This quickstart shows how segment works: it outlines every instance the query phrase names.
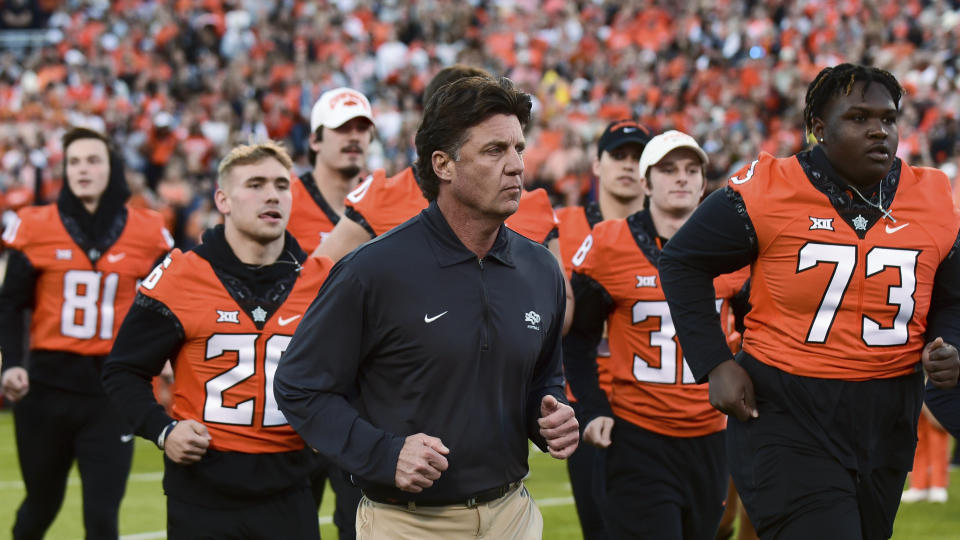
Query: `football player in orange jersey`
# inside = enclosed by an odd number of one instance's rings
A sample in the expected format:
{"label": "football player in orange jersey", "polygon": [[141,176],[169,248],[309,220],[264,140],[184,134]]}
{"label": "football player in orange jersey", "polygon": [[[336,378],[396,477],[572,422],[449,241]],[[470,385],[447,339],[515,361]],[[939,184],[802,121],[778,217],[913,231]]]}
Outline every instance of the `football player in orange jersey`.
{"label": "football player in orange jersey", "polygon": [[[597,142],[597,157],[591,163],[596,180],[596,199],[583,206],[564,207],[557,210],[559,242],[565,272],[568,278],[572,270],[572,257],[595,225],[605,219],[622,219],[642,209],[645,198],[639,172],[639,161],[644,147],[650,138],[649,129],[633,120],[625,119],[609,123]],[[603,480],[604,450],[585,443],[566,462],[581,528],[585,540],[607,538],[601,512],[605,490]],[[609,386],[609,373],[602,363],[610,356],[606,344],[602,343],[597,359],[599,385],[606,390]],[[567,396],[575,410],[582,426],[586,425],[579,406],[568,387]]]}
{"label": "football player in orange jersey", "polygon": [[[709,405],[707,385],[695,384],[675,339],[674,326],[661,289],[658,265],[661,249],[692,214],[704,192],[707,155],[690,135],[670,130],[649,140],[638,165],[650,208],[624,218],[597,223],[572,258],[576,307],[573,326],[564,343],[564,364],[574,394],[579,399],[585,423],[583,441],[607,449],[604,512],[609,538],[712,539],[722,514],[728,480],[723,443],[724,417]],[[612,379],[606,392],[598,385],[595,351],[607,322],[610,356],[606,366]],[[737,294],[747,276],[743,273],[717,278],[716,306]]]}
{"label": "football player in orange jersey", "polygon": [[324,92],[313,106],[311,113],[308,157],[313,169],[299,178],[293,178],[293,205],[287,230],[291,232],[306,252],[311,253],[320,245],[342,218],[344,211],[344,198],[358,185],[361,173],[366,167],[367,152],[374,135],[374,125],[371,106],[366,97],[353,89],[343,87]]}
{"label": "football player in orange jersey", "polygon": [[[350,88],[341,87],[323,93],[312,108],[310,122],[309,157],[314,169],[300,178],[292,178],[293,203],[287,229],[296,239],[304,251],[311,253],[323,242],[343,216],[345,196],[358,185],[360,173],[365,169],[367,152],[374,135],[374,125],[370,103],[364,95]],[[318,455],[319,466],[311,477],[311,487],[317,507],[321,505],[328,477],[337,498],[334,518],[341,540],[348,540],[355,537],[355,514],[361,495],[360,490],[351,484],[337,468]]]}
{"label": "football player in orange jersey", "polygon": [[[26,497],[19,508],[13,530],[13,538],[41,538],[61,508],[69,470],[76,459],[82,483],[84,524],[87,538],[118,538],[118,509],[124,492],[133,452],[132,434],[106,398],[100,383],[101,366],[112,345],[113,338],[133,300],[137,281],[148,274],[153,264],[173,246],[159,213],[125,206],[129,195],[122,160],[103,135],[85,128],[73,128],[63,136],[65,182],[56,204],[23,208],[4,233],[3,242],[11,251],[0,297],[0,351],[3,355],[2,392],[14,405],[15,432]],[[23,352],[23,313],[31,307],[29,360]]]}
{"label": "football player in orange jersey", "polygon": [[[807,89],[804,128],[820,144],[786,159],[764,154],[730,178],[727,187],[711,195],[667,246],[661,258],[663,285],[693,375],[698,382],[709,380],[711,404],[730,415],[727,443],[731,474],[760,538],[828,538],[881,539],[890,537],[905,479],[913,460],[923,388],[923,370],[937,387],[955,386],[960,368],[956,347],[960,340],[960,262],[955,254],[960,221],[952,205],[947,177],[939,170],[910,166],[896,157],[898,141],[897,121],[902,88],[890,73],[871,67],[844,64],[823,69]],[[714,275],[751,264],[750,312],[746,318],[742,351],[733,359],[722,338],[709,290]]]}
{"label": "football player in orange jersey", "polygon": [[[164,490],[167,496],[167,525],[169,538],[319,538],[317,513],[307,477],[317,464],[312,452],[287,423],[273,396],[273,375],[300,320],[333,263],[327,259],[309,258],[285,228],[291,209],[290,159],[281,147],[271,142],[234,148],[221,162],[215,201],[225,223],[205,232],[202,245],[185,253],[175,249],[141,284],[135,303],[119,331],[115,347],[105,365],[103,382],[108,394],[130,421],[136,433],[154,442],[165,454]],[[168,358],[176,376],[171,418],[155,400],[149,382],[159,372]]]}

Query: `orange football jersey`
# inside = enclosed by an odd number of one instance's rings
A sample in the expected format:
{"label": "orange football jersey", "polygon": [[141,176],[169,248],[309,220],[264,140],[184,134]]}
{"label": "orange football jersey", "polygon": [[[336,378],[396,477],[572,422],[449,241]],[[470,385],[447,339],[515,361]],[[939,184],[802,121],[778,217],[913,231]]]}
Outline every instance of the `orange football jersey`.
{"label": "orange football jersey", "polygon": [[795,375],[852,381],[900,376],[914,371],[922,350],[935,273],[955,242],[960,224],[953,208],[947,177],[939,170],[902,165],[896,192],[889,210],[896,222],[882,218],[870,226],[861,214],[847,223],[824,194],[813,185],[796,157],[778,158],[765,154],[729,180],[729,186],[741,195],[758,240],[758,256],[753,264],[750,300],[752,309],[746,318],[743,349],[758,360]]}
{"label": "orange football jersey", "polygon": [[[387,178],[382,170],[376,171],[346,197],[346,205],[362,216],[377,237],[413,217],[429,205],[418,184],[412,168],[408,167],[395,176]],[[523,192],[517,212],[505,221],[506,225],[518,233],[538,243],[546,243],[549,235],[557,226],[557,220],[544,189]]]}
{"label": "orange football jersey", "polygon": [[[571,278],[573,266],[572,258],[582,244],[585,238],[590,235],[592,227],[585,208],[578,206],[561,208],[556,211],[558,221],[558,239],[563,265],[567,278]],[[609,355],[607,337],[605,332],[597,358],[597,374],[599,387],[609,396],[612,376],[606,365]],[[567,382],[566,387],[566,394],[569,401],[577,401]],[[599,218],[599,208],[597,207],[597,218]]]}
{"label": "orange football jersey", "polygon": [[573,256],[581,246],[584,240],[591,232],[592,226],[588,219],[585,208],[580,206],[560,207],[556,212],[558,220],[559,243],[564,269],[568,278],[571,276],[573,267],[572,260]]}
{"label": "orange football jersey", "polygon": [[[693,437],[706,435],[725,429],[725,416],[710,405],[707,384],[696,384],[692,373],[683,357],[676,335],[671,315],[662,290],[657,268],[647,254],[660,251],[659,240],[647,238],[649,244],[641,248],[626,219],[603,221],[595,226],[591,235],[586,238],[572,260],[574,271],[592,278],[608,292],[614,304],[607,321],[610,356],[607,365],[612,377],[608,398],[614,414],[644,429],[672,437]],[[724,300],[739,291],[746,277],[746,271],[720,276],[714,281],[718,312]]]}
{"label": "orange football jersey", "polygon": [[126,224],[118,239],[94,263],[69,234],[62,221],[56,203],[44,206],[23,208],[3,236],[4,242],[25,255],[37,272],[30,332],[31,349],[62,351],[91,356],[107,355],[112,347],[114,337],[135,296],[139,280],[149,273],[157,259],[173,247],[173,239],[165,228],[163,217],[155,211],[128,207]]}
{"label": "orange football jersey", "polygon": [[321,244],[323,240],[333,229],[339,217],[324,199],[317,188],[309,189],[300,178],[294,177],[291,184],[291,189],[293,198],[290,218],[287,225],[287,229],[295,238],[305,252],[312,253]]}
{"label": "orange football jersey", "polygon": [[[308,257],[292,290],[282,305],[267,320],[265,311],[259,308],[248,313],[237,304],[207,261],[194,252],[183,253],[175,249],[141,284],[140,292],[163,303],[177,317],[184,331],[184,341],[173,363],[175,381],[171,415],[177,419],[192,419],[205,424],[211,435],[211,447],[218,450],[251,453],[274,453],[301,449],[305,444],[289,425],[277,405],[273,392],[273,375],[304,313],[309,306],[332,265],[329,259]],[[256,322],[263,326],[259,331]]]}
{"label": "orange football jersey", "polygon": [[408,167],[396,175],[388,178],[383,170],[378,169],[355,189],[347,195],[345,204],[361,215],[374,231],[375,235],[379,236],[416,215],[428,205],[427,201],[423,196],[412,169]]}
{"label": "orange football jersey", "polygon": [[506,226],[527,238],[541,244],[546,244],[556,232],[558,227],[558,219],[553,209],[547,192],[541,188],[529,191],[524,190],[521,195],[518,210],[505,221]]}

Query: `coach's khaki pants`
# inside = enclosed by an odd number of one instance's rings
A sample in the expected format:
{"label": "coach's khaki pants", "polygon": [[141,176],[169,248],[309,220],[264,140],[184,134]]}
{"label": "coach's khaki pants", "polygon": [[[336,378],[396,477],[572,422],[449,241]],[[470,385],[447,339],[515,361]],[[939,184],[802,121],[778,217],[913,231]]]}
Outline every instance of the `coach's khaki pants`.
{"label": "coach's khaki pants", "polygon": [[538,540],[542,538],[543,520],[540,512],[525,486],[521,486],[499,499],[473,507],[461,506],[424,507],[409,507],[377,503],[363,496],[358,507],[356,521],[357,540],[394,540],[455,539]]}

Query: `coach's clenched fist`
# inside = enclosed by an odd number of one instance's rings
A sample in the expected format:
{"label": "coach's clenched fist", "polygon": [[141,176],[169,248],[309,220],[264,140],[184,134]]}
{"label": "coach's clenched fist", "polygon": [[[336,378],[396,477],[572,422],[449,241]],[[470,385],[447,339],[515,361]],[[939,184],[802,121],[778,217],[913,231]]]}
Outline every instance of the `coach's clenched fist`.
{"label": "coach's clenched fist", "polygon": [[541,416],[538,420],[540,434],[545,438],[548,445],[549,453],[557,459],[566,459],[576,450],[579,440],[579,425],[575,417],[573,409],[569,405],[559,402],[554,396],[548,395],[541,400]]}
{"label": "coach's clenched fist", "polygon": [[395,480],[396,486],[403,491],[418,493],[432,485],[448,467],[446,456],[450,451],[439,438],[429,436],[422,433],[407,436],[398,458]]}

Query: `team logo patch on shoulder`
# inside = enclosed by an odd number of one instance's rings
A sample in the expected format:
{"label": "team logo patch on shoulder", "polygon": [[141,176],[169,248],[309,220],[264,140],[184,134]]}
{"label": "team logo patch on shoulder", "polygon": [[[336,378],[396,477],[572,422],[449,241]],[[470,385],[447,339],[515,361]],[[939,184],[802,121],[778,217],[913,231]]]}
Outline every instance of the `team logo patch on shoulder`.
{"label": "team logo patch on shoulder", "polygon": [[812,222],[809,230],[825,230],[834,231],[833,224],[833,218],[821,218],[810,216],[808,217]]}
{"label": "team logo patch on shoulder", "polygon": [[541,316],[536,312],[531,310],[525,314],[524,318],[528,329],[536,330],[540,330]]}
{"label": "team logo patch on shoulder", "polygon": [[234,323],[239,324],[239,311],[232,311],[216,310],[218,315],[217,323]]}
{"label": "team logo patch on shoulder", "polygon": [[56,249],[55,256],[57,260],[72,260],[72,249]]}
{"label": "team logo patch on shoulder", "polygon": [[636,275],[637,282],[635,288],[656,288],[657,286],[656,280],[657,276],[656,275],[644,276]]}

